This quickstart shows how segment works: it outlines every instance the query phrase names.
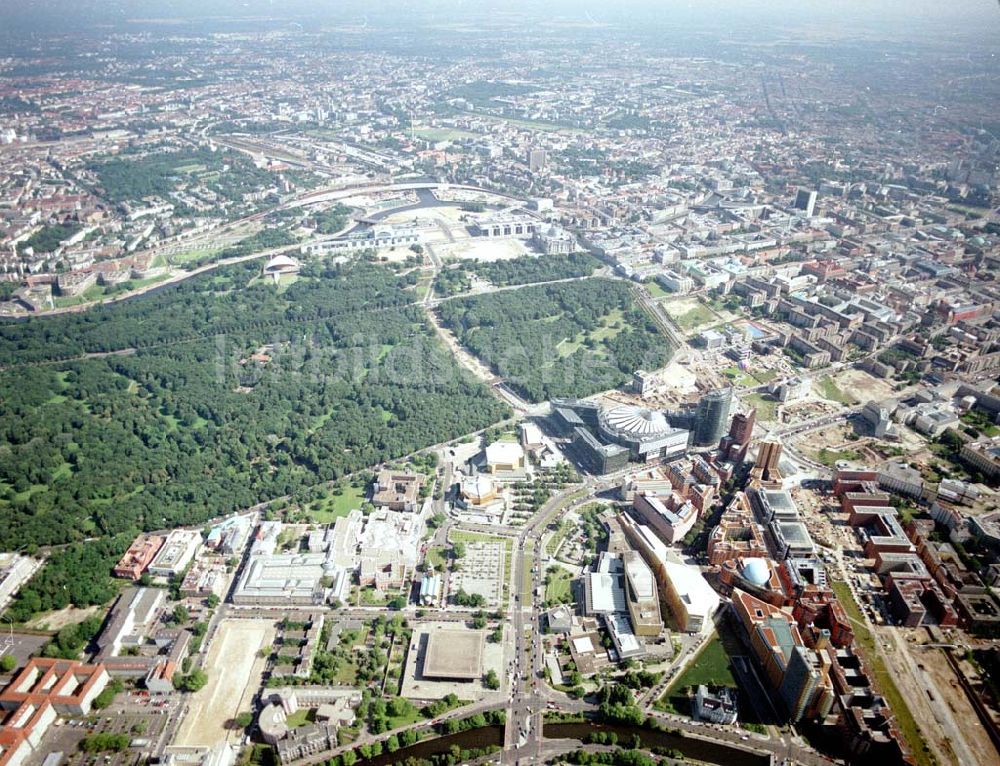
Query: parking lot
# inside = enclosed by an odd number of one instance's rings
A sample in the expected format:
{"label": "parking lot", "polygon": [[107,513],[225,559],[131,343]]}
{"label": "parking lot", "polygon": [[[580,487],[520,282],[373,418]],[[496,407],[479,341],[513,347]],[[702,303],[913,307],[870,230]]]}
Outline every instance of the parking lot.
{"label": "parking lot", "polygon": [[[49,729],[36,753],[26,761],[26,766],[39,766],[49,753],[62,752],[66,757],[64,763],[68,766],[133,766],[145,762],[168,722],[177,700],[156,699],[123,692],[112,706],[105,711],[82,718],[69,718],[61,719]],[[81,743],[86,737],[101,733],[110,734],[123,734],[130,737],[130,747],[120,753],[85,753],[80,750]]]}

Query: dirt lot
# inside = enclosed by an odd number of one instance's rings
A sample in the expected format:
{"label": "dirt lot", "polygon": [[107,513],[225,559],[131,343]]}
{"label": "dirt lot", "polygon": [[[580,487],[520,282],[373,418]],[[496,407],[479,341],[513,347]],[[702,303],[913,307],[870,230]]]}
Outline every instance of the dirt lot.
{"label": "dirt lot", "polygon": [[98,605],[86,608],[69,607],[37,616],[25,625],[28,629],[37,630],[48,630],[57,631],[67,625],[76,624],[92,616],[100,614],[104,611],[104,607]]}
{"label": "dirt lot", "polygon": [[221,625],[209,651],[205,667],[209,680],[207,685],[192,696],[187,715],[179,729],[175,743],[179,745],[213,745],[225,738],[238,738],[242,733],[225,730],[225,723],[242,711],[250,710],[252,698],[259,686],[265,660],[259,656],[259,650],[265,645],[270,646],[275,636],[274,622],[263,620],[228,620]]}
{"label": "dirt lot", "polygon": [[435,251],[445,260],[468,260],[487,261],[510,260],[533,252],[520,240],[512,238],[502,239],[470,238],[450,244],[438,246]]}
{"label": "dirt lot", "polygon": [[843,392],[863,403],[873,400],[880,400],[893,396],[893,387],[889,382],[877,378],[864,371],[851,368],[843,370],[831,378]]}
{"label": "dirt lot", "polygon": [[917,648],[928,640],[925,630],[901,630],[897,628],[880,630],[885,637],[894,632],[896,681],[911,704],[911,710],[928,735],[933,733],[933,744],[945,763],[996,763],[998,755],[961,688],[954,673],[940,650]]}

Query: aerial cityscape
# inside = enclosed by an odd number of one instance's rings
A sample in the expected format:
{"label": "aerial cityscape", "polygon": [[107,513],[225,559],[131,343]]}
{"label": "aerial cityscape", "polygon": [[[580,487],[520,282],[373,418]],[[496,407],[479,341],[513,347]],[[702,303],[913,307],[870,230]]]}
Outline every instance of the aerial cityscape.
{"label": "aerial cityscape", "polygon": [[1000,5],[989,0],[845,0],[577,3],[508,1],[39,0],[0,6],[0,766],[443,766],[447,764],[1000,765]]}

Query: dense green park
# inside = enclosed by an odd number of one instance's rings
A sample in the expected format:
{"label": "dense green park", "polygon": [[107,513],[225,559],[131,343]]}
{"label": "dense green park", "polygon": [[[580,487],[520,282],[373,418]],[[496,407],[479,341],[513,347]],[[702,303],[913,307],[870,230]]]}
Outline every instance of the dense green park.
{"label": "dense green park", "polygon": [[524,256],[509,260],[487,261],[462,261],[441,271],[435,284],[436,291],[442,295],[454,295],[470,289],[472,275],[498,286],[518,285],[589,276],[602,264],[588,253],[573,253],[564,255]]}
{"label": "dense green park", "polygon": [[656,369],[668,363],[672,351],[666,339],[660,335],[654,323],[635,304],[627,282],[597,278],[579,281],[537,286],[456,299],[442,303],[439,309],[442,320],[463,344],[505,378],[513,390],[533,403],[558,396],[585,396],[622,385],[638,369]]}
{"label": "dense green park", "polygon": [[[154,295],[81,313],[0,325],[0,356],[8,366],[0,377],[0,545],[0,550],[68,543],[94,537],[114,544],[64,549],[55,555],[38,579],[43,588],[26,587],[16,616],[68,603],[71,590],[63,557],[74,557],[74,578],[92,581],[78,603],[106,600],[106,566],[134,532],[196,523],[302,489],[484,427],[507,416],[507,409],[459,366],[434,336],[406,278],[367,262],[348,266],[316,262],[304,266],[301,278],[282,292],[258,277],[259,263],[239,264],[194,278]],[[121,352],[131,352],[71,359],[90,352]],[[250,359],[263,346],[267,354]]]}

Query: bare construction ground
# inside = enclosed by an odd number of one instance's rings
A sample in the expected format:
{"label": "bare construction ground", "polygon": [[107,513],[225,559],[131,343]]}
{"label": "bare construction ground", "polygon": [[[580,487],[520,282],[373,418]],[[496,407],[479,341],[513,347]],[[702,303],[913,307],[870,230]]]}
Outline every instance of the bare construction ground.
{"label": "bare construction ground", "polygon": [[883,641],[891,639],[886,656],[895,672],[894,679],[902,694],[906,697],[912,713],[919,722],[932,750],[942,763],[950,763],[959,766],[969,763],[983,764],[996,762],[997,752],[979,723],[975,713],[964,694],[958,686],[954,674],[939,650],[919,648],[927,638],[923,630],[908,630],[896,628],[884,628],[878,631]]}
{"label": "bare construction ground", "polygon": [[894,392],[893,386],[889,382],[879,379],[864,371],[851,368],[840,371],[833,378],[834,383],[845,393],[862,403],[874,400],[881,400],[892,396]]}
{"label": "bare construction ground", "polygon": [[438,247],[437,252],[444,260],[453,260],[457,259],[466,260],[489,261],[508,260],[533,253],[522,240],[514,239],[467,238],[451,244]]}
{"label": "bare construction ground", "polygon": [[100,614],[104,611],[104,606],[96,605],[87,608],[67,607],[63,609],[42,614],[25,623],[25,627],[32,630],[48,630],[57,631],[64,627],[82,622],[90,617]]}
{"label": "bare construction ground", "polygon": [[187,714],[178,731],[175,744],[184,746],[205,745],[211,746],[222,740],[242,737],[242,731],[228,731],[224,725],[240,712],[250,710],[252,698],[260,684],[265,660],[258,655],[262,647],[271,645],[275,635],[275,623],[265,620],[226,620],[220,625],[204,666],[210,680],[204,688],[192,695]]}

